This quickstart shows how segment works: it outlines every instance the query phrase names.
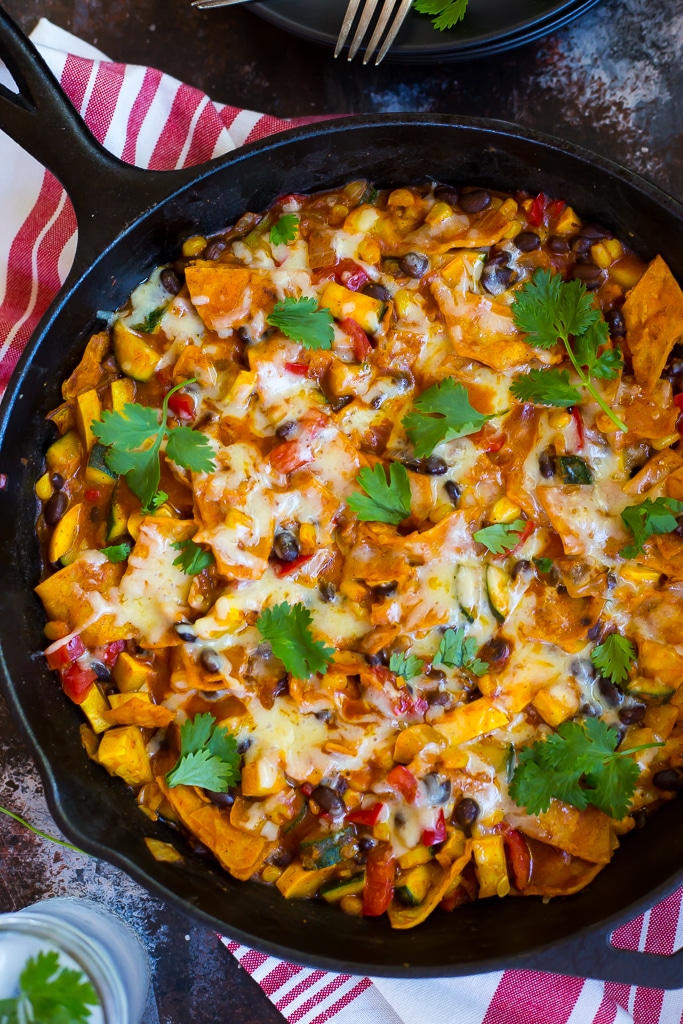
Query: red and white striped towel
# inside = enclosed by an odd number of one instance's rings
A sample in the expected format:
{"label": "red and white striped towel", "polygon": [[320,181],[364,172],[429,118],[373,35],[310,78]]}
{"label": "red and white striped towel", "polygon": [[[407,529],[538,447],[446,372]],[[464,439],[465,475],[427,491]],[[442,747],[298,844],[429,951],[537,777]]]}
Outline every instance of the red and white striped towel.
{"label": "red and white striped towel", "polygon": [[[667,992],[529,971],[509,971],[456,979],[417,981],[361,978],[298,967],[226,940],[225,944],[291,1024],[525,1024],[683,1024],[683,989]],[[44,20],[32,37],[95,136],[112,152],[139,166],[167,169],[195,164],[296,123],[213,103],[202,93],[153,69],[120,65]],[[25,343],[67,274],[74,253],[76,225],[73,210],[56,180],[0,132],[0,347],[0,395]],[[629,949],[668,954],[683,945],[682,889],[614,934],[615,944]]]}

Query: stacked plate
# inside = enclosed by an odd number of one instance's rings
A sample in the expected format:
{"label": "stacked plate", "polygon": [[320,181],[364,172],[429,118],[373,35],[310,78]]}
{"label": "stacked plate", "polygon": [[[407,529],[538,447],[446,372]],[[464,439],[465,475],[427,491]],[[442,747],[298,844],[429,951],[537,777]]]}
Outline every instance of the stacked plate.
{"label": "stacked plate", "polygon": [[[411,11],[386,59],[406,63],[425,63],[437,60],[466,60],[490,56],[535,40],[560,28],[596,4],[599,0],[470,0],[469,9],[463,22],[450,30],[440,32],[434,29],[431,17]],[[331,46],[335,44],[349,0],[268,0],[249,5],[249,9],[284,30],[310,40]]]}

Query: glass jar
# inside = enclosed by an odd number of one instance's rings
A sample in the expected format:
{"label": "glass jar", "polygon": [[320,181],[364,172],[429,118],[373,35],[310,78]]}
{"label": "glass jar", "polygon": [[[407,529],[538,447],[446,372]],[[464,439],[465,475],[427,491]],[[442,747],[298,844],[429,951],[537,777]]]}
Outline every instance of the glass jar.
{"label": "glass jar", "polygon": [[98,996],[100,1005],[91,1009],[89,1024],[138,1024],[145,1010],[150,983],[149,961],[141,941],[125,922],[91,900],[61,897],[41,901],[16,913],[0,915],[0,999],[13,996],[19,976],[29,957],[35,957],[40,951],[60,953],[60,967],[79,968],[91,982]]}

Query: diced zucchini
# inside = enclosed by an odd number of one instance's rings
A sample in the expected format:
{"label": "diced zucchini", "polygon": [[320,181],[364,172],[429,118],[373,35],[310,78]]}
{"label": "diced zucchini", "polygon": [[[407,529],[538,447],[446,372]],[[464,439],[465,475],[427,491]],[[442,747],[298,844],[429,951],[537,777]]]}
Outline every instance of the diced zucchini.
{"label": "diced zucchini", "polygon": [[395,890],[395,898],[405,906],[418,906],[425,898],[430,887],[432,875],[426,864],[416,866],[400,879]]}
{"label": "diced zucchini", "polygon": [[345,896],[352,895],[360,895],[363,891],[365,883],[365,872],[361,872],[346,879],[334,879],[323,884],[319,891],[319,895],[323,897],[328,903],[336,903]]}
{"label": "diced zucchini", "polygon": [[353,835],[352,829],[347,828],[339,831],[309,836],[300,843],[299,850],[305,867],[316,869],[329,867],[338,864],[342,859],[342,848],[351,842]]}
{"label": "diced zucchini", "polygon": [[503,835],[487,835],[474,840],[473,845],[473,852],[477,876],[479,883],[479,899],[494,896],[502,897],[508,894],[510,889],[504,845]]}
{"label": "diced zucchini", "polygon": [[70,508],[54,528],[49,544],[48,555],[50,561],[65,566],[69,565],[75,560],[78,550],[78,544],[83,506],[80,502]]}
{"label": "diced zucchini", "polygon": [[314,896],[322,884],[329,880],[335,873],[335,866],[313,870],[306,870],[301,863],[295,861],[287,867],[277,880],[275,884],[285,898],[291,899],[298,898],[308,898]]}
{"label": "diced zucchini", "polygon": [[503,623],[509,614],[510,608],[510,577],[502,568],[488,564],[486,572],[487,595],[492,612],[499,623]]}
{"label": "diced zucchini", "polygon": [[481,566],[473,566],[459,565],[456,577],[456,595],[462,613],[468,622],[472,623],[478,618],[484,589],[483,570]]}
{"label": "diced zucchini", "polygon": [[99,443],[95,443],[90,453],[86,470],[86,482],[94,487],[103,487],[113,485],[117,479],[117,475],[108,467],[105,458],[107,448]]}
{"label": "diced zucchini", "polygon": [[581,457],[573,455],[566,456],[557,456],[557,462],[559,473],[564,484],[576,484],[587,485],[593,483],[593,476],[590,468],[585,461]]}
{"label": "diced zucchini", "polygon": [[385,305],[382,301],[361,293],[353,291],[331,281],[325,288],[320,299],[320,307],[328,308],[334,317],[339,320],[351,318],[369,333],[375,333],[379,328]]}
{"label": "diced zucchini", "polygon": [[81,463],[83,450],[79,435],[76,430],[70,430],[51,445],[46,454],[46,460],[47,468],[50,474],[58,473],[66,480],[74,475]]}
{"label": "diced zucchini", "polygon": [[626,688],[626,692],[635,697],[648,700],[659,704],[667,702],[673,695],[675,691],[672,687],[656,679],[651,679],[639,677],[632,680]]}
{"label": "diced zucchini", "polygon": [[111,394],[112,411],[117,412],[121,412],[126,404],[134,403],[135,397],[135,382],[129,378],[125,377],[112,381],[110,386]]}
{"label": "diced zucchini", "polygon": [[113,332],[114,352],[119,366],[124,373],[135,380],[146,381],[151,379],[159,359],[159,354],[154,347],[147,343],[141,335],[129,329],[120,319],[114,323]]}
{"label": "diced zucchini", "polygon": [[131,510],[124,498],[124,494],[121,479],[116,484],[113,491],[107,526],[107,543],[110,544],[118,540],[127,533],[128,518],[130,514]]}
{"label": "diced zucchini", "polygon": [[434,851],[431,847],[427,847],[420,843],[415,847],[399,857],[398,862],[400,868],[406,871],[419,865],[427,863],[434,858]]}
{"label": "diced zucchini", "polygon": [[82,442],[87,452],[91,450],[96,441],[92,428],[92,423],[101,419],[101,404],[96,390],[92,388],[76,396],[76,421]]}

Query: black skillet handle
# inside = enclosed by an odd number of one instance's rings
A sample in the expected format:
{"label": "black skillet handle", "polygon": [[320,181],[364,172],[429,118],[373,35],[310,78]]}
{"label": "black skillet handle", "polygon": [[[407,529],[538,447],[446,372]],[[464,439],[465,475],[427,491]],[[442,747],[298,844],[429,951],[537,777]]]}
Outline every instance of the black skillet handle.
{"label": "black skillet handle", "polygon": [[109,153],[91,134],[35,47],[0,7],[0,55],[20,91],[17,95],[0,84],[0,128],[56,176],[64,186],[75,208],[79,231],[76,266],[83,269],[129,224],[145,211],[197,175],[192,169],[171,172],[145,171],[124,163]]}
{"label": "black skillet handle", "polygon": [[515,964],[519,967],[605,981],[656,988],[675,989],[683,987],[683,949],[669,956],[620,949],[610,943],[612,928],[584,935],[532,956],[528,964]]}

